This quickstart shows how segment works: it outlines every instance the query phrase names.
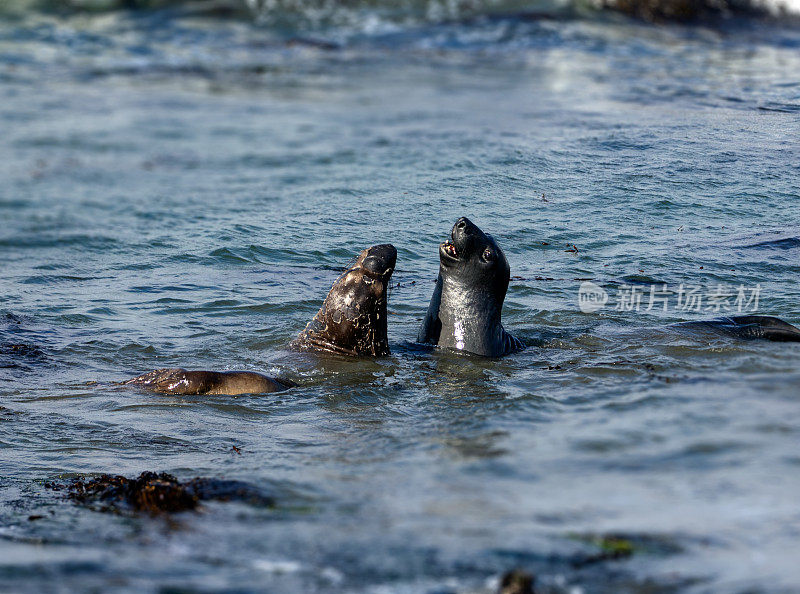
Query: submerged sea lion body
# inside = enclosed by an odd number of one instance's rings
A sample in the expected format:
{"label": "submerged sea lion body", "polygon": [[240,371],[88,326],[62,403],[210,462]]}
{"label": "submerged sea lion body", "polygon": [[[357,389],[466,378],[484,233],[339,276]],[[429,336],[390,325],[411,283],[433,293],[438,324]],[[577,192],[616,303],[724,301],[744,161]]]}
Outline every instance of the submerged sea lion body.
{"label": "submerged sea lion body", "polygon": [[[340,354],[378,356],[389,354],[387,334],[387,289],[396,261],[396,249],[390,243],[369,247],[360,253],[354,264],[339,277],[329,292],[320,310],[293,344],[302,350],[333,352]],[[136,385],[156,392],[180,395],[199,394],[219,394],[232,395],[248,393],[268,393],[284,390],[295,385],[290,382],[247,371],[192,371],[177,368],[156,370],[126,381],[124,385]]]}
{"label": "submerged sea lion body", "polygon": [[179,368],[171,369],[159,369],[126,381],[124,385],[136,385],[156,392],[180,395],[213,394],[224,394],[231,395],[251,393],[267,393],[285,390],[294,385],[286,380],[280,380],[253,372],[239,371],[218,372],[214,371],[189,371]]}
{"label": "submerged sea lion body", "polygon": [[726,317],[714,320],[682,323],[681,326],[707,329],[746,340],[766,340],[778,342],[800,342],[800,329],[776,317],[752,315],[754,316],[740,316]]}
{"label": "submerged sea lion body", "polygon": [[450,240],[440,245],[440,271],[429,307],[418,336],[419,342],[428,343],[489,357],[499,357],[524,348],[520,341],[504,330],[501,321],[502,307],[510,279],[510,267],[503,252],[491,236],[485,234],[467,218],[461,217],[453,227]]}

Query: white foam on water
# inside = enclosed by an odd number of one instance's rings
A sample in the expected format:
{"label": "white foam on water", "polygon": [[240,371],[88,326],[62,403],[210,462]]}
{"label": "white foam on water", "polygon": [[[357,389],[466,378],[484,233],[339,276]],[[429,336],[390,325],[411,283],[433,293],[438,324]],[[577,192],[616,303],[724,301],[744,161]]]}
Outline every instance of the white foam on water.
{"label": "white foam on water", "polygon": [[761,0],[761,4],[772,13],[775,14],[787,13],[795,15],[800,15],[800,0]]}
{"label": "white foam on water", "polygon": [[302,564],[298,562],[289,560],[258,559],[253,561],[253,566],[257,569],[267,573],[278,574],[283,574],[296,573],[302,571]]}

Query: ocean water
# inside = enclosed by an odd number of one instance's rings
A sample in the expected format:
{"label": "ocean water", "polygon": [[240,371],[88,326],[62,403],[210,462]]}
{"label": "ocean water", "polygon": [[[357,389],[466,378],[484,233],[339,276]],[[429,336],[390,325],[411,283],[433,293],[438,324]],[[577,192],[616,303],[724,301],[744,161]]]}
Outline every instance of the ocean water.
{"label": "ocean water", "polygon": [[[365,3],[323,9],[296,4],[228,17],[186,9],[55,13],[17,5],[0,19],[0,590],[11,592],[216,592],[489,593],[500,575],[515,566],[536,574],[541,592],[796,592],[800,586],[796,552],[800,541],[800,346],[738,340],[675,325],[753,309],[800,324],[800,151],[800,29],[786,22],[728,21],[711,26],[653,26],[591,11],[525,3],[503,12],[479,5]],[[438,270],[437,248],[459,216],[468,216],[502,245],[513,273],[502,320],[529,348],[498,361],[427,350],[414,343]],[[389,358],[353,360],[292,352],[286,346],[315,313],[338,273],[361,248],[391,241],[400,253],[389,298]],[[274,509],[220,502],[170,519],[108,515],[75,506],[43,483],[99,473],[134,475],[145,470],[246,480],[276,497]],[[120,388],[114,382],[167,366],[251,370],[289,378],[300,386],[272,396],[173,397]],[[614,535],[632,544],[633,556],[606,560],[597,542]],[[608,298],[603,308],[579,307],[583,292]]]}

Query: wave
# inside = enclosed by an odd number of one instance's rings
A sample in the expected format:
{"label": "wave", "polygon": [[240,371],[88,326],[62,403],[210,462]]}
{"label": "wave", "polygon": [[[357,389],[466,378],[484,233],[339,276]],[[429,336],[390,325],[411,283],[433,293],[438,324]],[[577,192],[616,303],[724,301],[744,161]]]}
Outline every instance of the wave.
{"label": "wave", "polygon": [[171,11],[181,15],[220,17],[235,17],[254,20],[262,24],[278,26],[298,26],[352,25],[356,20],[361,23],[372,22],[377,26],[431,23],[487,17],[536,15],[541,16],[588,15],[606,10],[611,10],[649,21],[689,21],[719,17],[741,16],[778,17],[800,16],[800,0],[28,0],[4,0],[0,5],[0,14],[22,13],[34,11],[53,12],[62,14],[119,11]]}

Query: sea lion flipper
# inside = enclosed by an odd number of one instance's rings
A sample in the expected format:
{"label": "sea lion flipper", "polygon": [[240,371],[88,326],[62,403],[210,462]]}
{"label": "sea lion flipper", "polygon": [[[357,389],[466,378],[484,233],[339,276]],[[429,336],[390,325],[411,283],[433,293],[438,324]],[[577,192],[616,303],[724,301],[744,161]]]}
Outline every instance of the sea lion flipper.
{"label": "sea lion flipper", "polygon": [[726,329],[738,337],[746,339],[761,339],[779,342],[800,342],[800,329],[776,317],[770,316],[736,316],[723,319]]}
{"label": "sea lion flipper", "polygon": [[504,330],[505,338],[506,349],[504,354],[511,354],[525,349],[525,345],[517,338],[511,334]]}
{"label": "sea lion flipper", "polygon": [[439,318],[439,310],[441,301],[442,289],[442,278],[440,273],[437,277],[436,284],[427,312],[419,331],[417,340],[421,343],[427,343],[438,344],[441,332],[442,324]]}

